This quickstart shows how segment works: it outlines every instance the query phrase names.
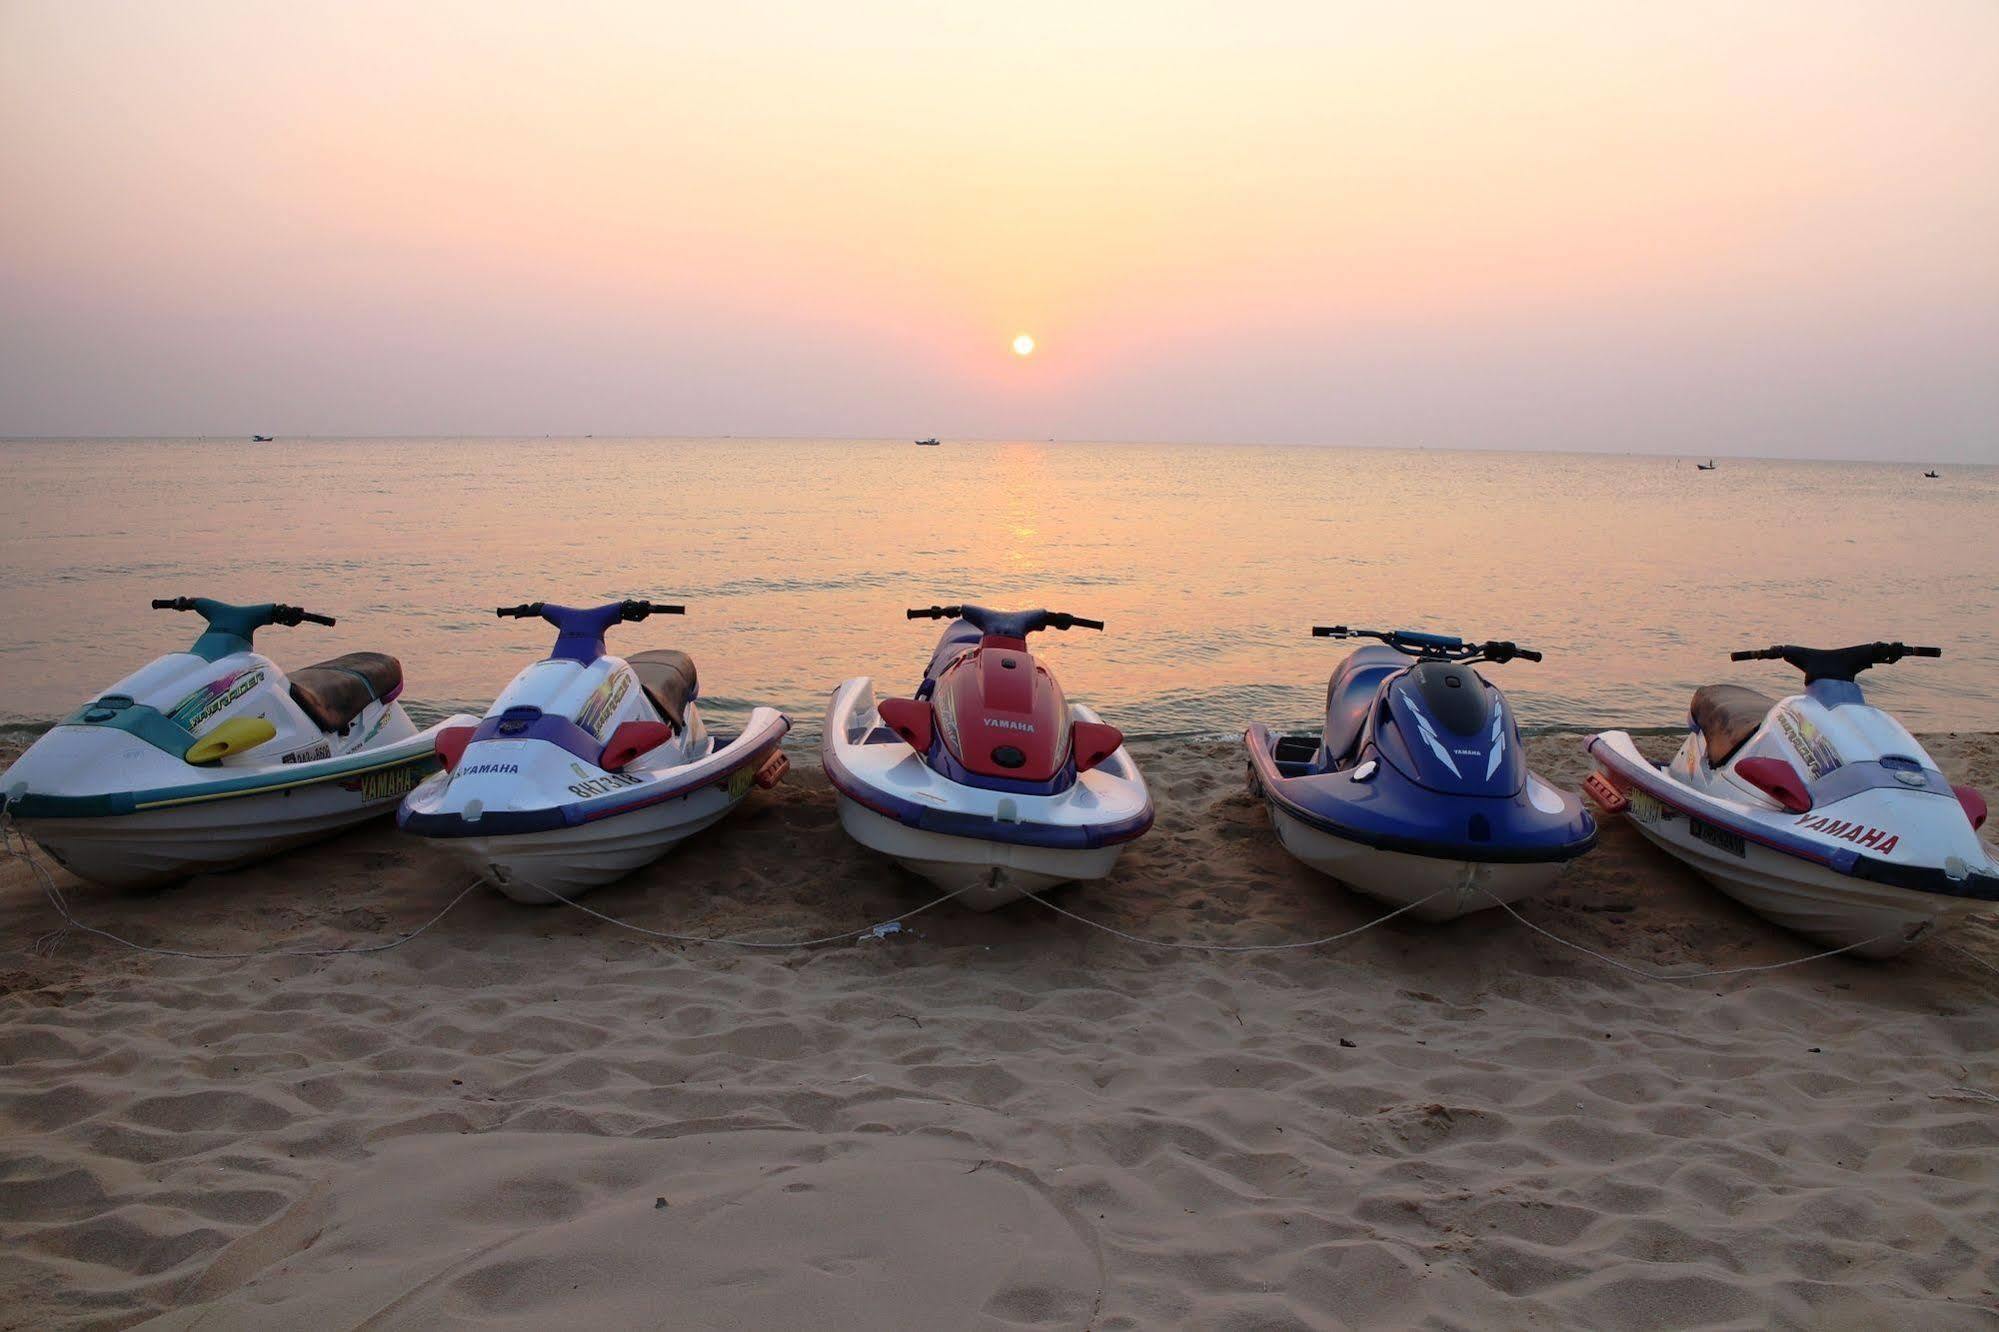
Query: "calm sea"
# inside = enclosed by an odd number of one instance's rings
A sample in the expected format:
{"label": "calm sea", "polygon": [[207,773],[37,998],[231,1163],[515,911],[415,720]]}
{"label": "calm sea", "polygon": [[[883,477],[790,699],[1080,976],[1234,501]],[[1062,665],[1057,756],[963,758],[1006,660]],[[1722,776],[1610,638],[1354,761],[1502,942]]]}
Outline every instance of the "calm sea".
{"label": "calm sea", "polygon": [[1233,733],[1251,718],[1308,726],[1343,646],[1308,636],[1314,622],[1508,637],[1546,652],[1546,662],[1491,668],[1530,728],[1675,725],[1695,684],[1727,678],[1783,689],[1797,678],[1777,665],[1730,666],[1728,649],[1780,642],[1833,645],[1884,638],[1941,645],[1945,656],[1873,671],[1869,691],[1914,729],[1999,729],[1999,469],[1900,465],[1723,460],[1716,472],[1696,472],[1692,459],[1231,446],[642,439],[315,439],[285,440],[4,441],[0,506],[0,720],[43,724],[151,657],[192,641],[195,617],[146,609],[156,595],[289,601],[339,617],[338,628],[266,629],[259,646],[287,666],[361,648],[401,657],[415,712],[480,707],[550,642],[545,625],[495,619],[494,605],[541,599],[582,605],[634,595],[687,603],[689,615],[615,629],[612,650],[676,646],[694,654],[711,712],[726,720],[750,701],[778,704],[811,736],[834,683],[861,672],[910,688],[939,626],[904,619],[905,606],[968,600],[1004,607],[1044,606],[1107,620],[1108,633],[1046,633],[1038,643],[1069,691],[1136,736]]}

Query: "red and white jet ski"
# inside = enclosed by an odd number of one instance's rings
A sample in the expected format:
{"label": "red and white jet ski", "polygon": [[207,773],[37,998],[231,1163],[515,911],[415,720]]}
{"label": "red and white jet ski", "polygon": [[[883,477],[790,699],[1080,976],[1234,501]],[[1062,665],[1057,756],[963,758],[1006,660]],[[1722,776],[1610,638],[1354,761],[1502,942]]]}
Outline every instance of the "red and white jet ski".
{"label": "red and white jet ski", "polygon": [[951,618],[914,697],[877,700],[871,678],[848,679],[833,694],[822,744],[823,764],[836,791],[842,825],[855,838],[984,911],[1057,883],[1100,878],[1111,871],[1126,844],[1147,832],[1154,818],[1149,792],[1119,733],[1086,707],[1066,700],[1051,670],[1027,650],[1026,635],[1041,629],[1104,628],[1101,622],[1044,610],[1005,612],[969,605],[909,610],[909,618]]}
{"label": "red and white jet ski", "polygon": [[1638,830],[1755,912],[1821,943],[1875,957],[1891,956],[1973,912],[1990,910],[1999,897],[1999,867],[1978,834],[1988,811],[1976,790],[1951,786],[1925,751],[1893,717],[1867,703],[1855,679],[1861,671],[1909,656],[1939,657],[1938,648],[1879,642],[1837,649],[1779,646],[1731,654],[1734,660],[1782,660],[1805,672],[1806,692],[1779,700],[1735,684],[1704,685],[1693,695],[1687,740],[1663,769],[1644,759],[1626,732],[1607,730],[1586,742],[1598,769],[1585,786],[1608,812],[1628,812]]}

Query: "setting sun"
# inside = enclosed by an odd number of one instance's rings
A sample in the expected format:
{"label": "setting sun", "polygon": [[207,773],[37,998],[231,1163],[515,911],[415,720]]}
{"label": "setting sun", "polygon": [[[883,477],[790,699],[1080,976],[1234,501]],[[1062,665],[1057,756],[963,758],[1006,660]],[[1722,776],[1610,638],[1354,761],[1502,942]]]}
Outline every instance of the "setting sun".
{"label": "setting sun", "polygon": [[1032,354],[1035,349],[1035,342],[1032,336],[1022,333],[1015,338],[1012,343],[1012,349],[1017,356],[1026,357]]}

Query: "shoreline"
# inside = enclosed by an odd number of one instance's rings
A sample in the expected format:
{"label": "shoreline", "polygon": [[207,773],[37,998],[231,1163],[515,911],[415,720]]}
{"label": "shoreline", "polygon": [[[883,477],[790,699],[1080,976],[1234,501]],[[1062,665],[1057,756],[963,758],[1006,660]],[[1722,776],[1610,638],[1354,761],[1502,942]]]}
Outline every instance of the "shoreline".
{"label": "shoreline", "polygon": [[[829,1327],[1072,1326],[1557,1325],[1885,1323],[1989,1327],[1996,1294],[1999,978],[1932,942],[1888,963],[1835,958],[1775,973],[1678,984],[1631,979],[1487,911],[1441,927],[1396,919],[1334,948],[1233,956],[1171,952],[1119,942],[1026,901],[984,916],[944,905],[888,937],[784,954],[654,943],[562,907],[527,908],[477,890],[425,936],[386,954],[208,963],[138,955],[72,932],[48,958],[29,945],[58,922],[19,865],[1,860],[0,1124],[13,1148],[0,1190],[0,1326],[114,1327],[165,1314],[160,1327],[486,1318],[537,1324],[641,1320],[768,1324],[807,1301]],[[1386,911],[1288,860],[1245,790],[1234,743],[1136,741],[1160,817],[1104,883],[1050,894],[1062,907],[1143,936],[1222,943],[1283,942],[1340,932]],[[656,865],[584,899],[593,908],[655,929],[773,939],[860,928],[930,901],[934,891],[846,840],[810,749],[785,783]],[[268,863],[150,895],[69,889],[81,919],[150,942],[210,950],[384,943],[436,912],[469,878],[431,846],[381,823]],[[1522,912],[1563,937],[1640,966],[1759,965],[1819,951],[1741,908],[1609,819],[1600,845]],[[1999,787],[1999,734],[1919,736],[1952,780]],[[1545,777],[1571,787],[1588,768],[1579,743],[1535,735],[1528,748]],[[1947,937],[1999,967],[1999,926],[1986,919]]]}

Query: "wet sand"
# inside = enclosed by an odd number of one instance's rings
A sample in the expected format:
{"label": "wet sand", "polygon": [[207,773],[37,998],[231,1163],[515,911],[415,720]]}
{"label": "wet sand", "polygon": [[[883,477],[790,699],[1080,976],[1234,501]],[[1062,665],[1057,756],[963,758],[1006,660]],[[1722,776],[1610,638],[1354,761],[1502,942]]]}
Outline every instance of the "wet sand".
{"label": "wet sand", "polygon": [[[73,932],[47,957],[29,947],[58,922],[21,865],[0,863],[0,1328],[436,1325],[897,1328],[1999,1326],[1999,975],[1933,942],[1885,964],[1837,958],[1775,973],[1688,984],[1644,983],[1548,942],[1492,911],[1441,927],[1398,920],[1331,949],[1228,956],[1142,949],[1023,903],[984,917],[945,905],[891,936],[801,952],[759,953],[648,942],[567,909],[521,908],[481,888],[423,938],[382,955],[212,963],[144,956]],[[1059,892],[1063,906],[1141,935],[1236,943],[1313,938],[1364,922],[1383,910],[1288,860],[1245,791],[1234,745],[1171,741],[1139,747],[1160,819],[1106,883]],[[791,780],[679,854],[587,899],[593,907],[662,930],[778,939],[856,928],[922,904],[934,890],[846,841],[816,761],[799,755]],[[79,915],[134,938],[193,950],[383,942],[436,912],[467,882],[436,849],[380,825],[261,866],[144,896],[71,885]],[[1745,966],[1817,951],[1737,907],[1613,820],[1598,847],[1525,914],[1559,934],[1639,964]],[[1999,736],[1925,737],[1952,779],[1999,788]],[[1533,742],[1542,770],[1571,785],[1586,771],[1575,736]],[[1985,921],[1951,941],[1999,966],[1999,926]]]}

